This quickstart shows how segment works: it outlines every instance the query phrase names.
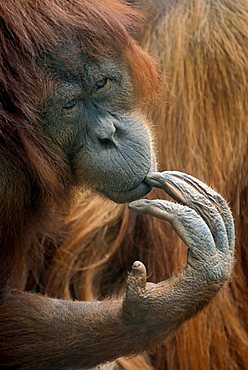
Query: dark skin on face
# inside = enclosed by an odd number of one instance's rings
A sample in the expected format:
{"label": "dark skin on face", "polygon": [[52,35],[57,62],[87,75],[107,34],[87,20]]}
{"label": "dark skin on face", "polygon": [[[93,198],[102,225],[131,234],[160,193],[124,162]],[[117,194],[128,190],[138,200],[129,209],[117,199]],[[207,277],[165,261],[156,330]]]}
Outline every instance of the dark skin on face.
{"label": "dark skin on face", "polygon": [[137,109],[135,102],[135,90],[130,72],[118,56],[114,55],[102,62],[86,57],[79,47],[68,43],[54,55],[44,59],[42,63],[48,65],[54,83],[54,91],[41,109],[41,115],[45,125],[46,134],[66,153],[72,172],[72,182],[76,185],[85,184],[117,203],[128,202],[146,195],[152,189],[144,180],[147,174],[155,168],[155,161],[151,146],[151,139],[146,120]]}
{"label": "dark skin on face", "polygon": [[[188,247],[188,263],[183,272],[173,279],[156,284],[146,283],[146,268],[139,260],[134,263],[127,281],[126,290],[122,296],[103,301],[91,302],[68,301],[49,298],[36,294],[8,290],[3,296],[0,313],[0,367],[7,368],[54,370],[88,368],[124,356],[131,356],[144,351],[159,343],[170,333],[205,306],[228,279],[233,268],[234,234],[233,219],[227,204],[218,194],[196,179],[184,173],[174,172],[154,173],[154,159],[149,132],[144,119],[135,104],[135,90],[128,67],[115,54],[103,62],[86,57],[77,46],[69,44],[50,57],[46,56],[40,61],[53,84],[53,91],[39,108],[44,127],[44,132],[60,149],[69,165],[72,185],[86,185],[116,202],[133,202],[129,205],[135,212],[144,213],[169,221]],[[153,186],[164,189],[176,202],[157,200],[134,200],[147,194]]]}

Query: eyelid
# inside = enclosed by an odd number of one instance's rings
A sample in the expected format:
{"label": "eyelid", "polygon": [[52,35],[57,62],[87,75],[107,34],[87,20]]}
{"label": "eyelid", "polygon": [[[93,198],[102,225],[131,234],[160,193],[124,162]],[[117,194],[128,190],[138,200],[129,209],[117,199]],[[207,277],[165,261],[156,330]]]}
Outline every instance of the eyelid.
{"label": "eyelid", "polygon": [[[102,94],[110,90],[112,86],[112,79],[106,76],[96,82],[93,88],[92,94],[95,95]],[[99,84],[99,86],[96,85]]]}
{"label": "eyelid", "polygon": [[63,106],[63,111],[65,112],[69,112],[67,113],[71,112],[76,109],[76,108],[78,104],[78,100],[76,99],[72,99]]}

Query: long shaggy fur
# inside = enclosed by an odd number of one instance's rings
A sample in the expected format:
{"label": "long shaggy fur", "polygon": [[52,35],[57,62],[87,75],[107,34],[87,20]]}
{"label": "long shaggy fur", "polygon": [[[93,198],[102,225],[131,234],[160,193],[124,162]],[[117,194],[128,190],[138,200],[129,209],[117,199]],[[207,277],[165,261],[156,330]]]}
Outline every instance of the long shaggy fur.
{"label": "long shaggy fur", "polygon": [[[161,348],[151,354],[152,362],[156,369],[181,370],[239,370],[248,368],[248,276],[247,272],[248,260],[248,220],[248,126],[247,122],[248,112],[247,98],[248,94],[248,2],[244,0],[195,0],[161,1],[151,1],[151,19],[143,38],[143,46],[153,54],[161,63],[164,99],[162,104],[153,111],[161,169],[174,169],[188,172],[213,186],[229,200],[235,218],[237,232],[236,249],[236,268],[233,278],[204,311],[181,327]],[[147,266],[150,280],[159,282],[181,269],[186,259],[185,248],[168,225],[157,220],[132,214],[124,205],[120,207],[99,198],[93,198],[84,192],[74,211],[67,221],[71,231],[53,255],[47,267],[38,278],[40,290],[51,296],[92,300],[118,292],[133,261],[140,258]],[[125,369],[145,369],[145,365],[137,359],[119,360]],[[150,197],[163,197],[163,193],[154,191]]]}
{"label": "long shaggy fur", "polygon": [[40,64],[40,57],[51,51],[66,39],[76,36],[86,54],[97,59],[109,58],[113,52],[121,56],[133,75],[138,95],[142,96],[143,102],[147,103],[151,95],[156,96],[156,76],[154,66],[150,58],[130,36],[135,35],[143,21],[143,16],[138,11],[115,0],[71,0],[67,1],[53,0],[22,1],[16,0],[9,0],[0,3],[0,156],[1,174],[4,178],[0,191],[4,199],[0,199],[0,243],[1,247],[0,262],[0,287],[11,286],[16,287],[15,281],[20,280],[19,288],[23,288],[28,270],[35,270],[36,263],[33,259],[40,242],[46,236],[54,235],[60,226],[64,213],[63,203],[71,200],[70,181],[70,171],[64,154],[42,134],[42,124],[37,113],[39,106],[46,98],[45,93],[49,93],[51,82]]}

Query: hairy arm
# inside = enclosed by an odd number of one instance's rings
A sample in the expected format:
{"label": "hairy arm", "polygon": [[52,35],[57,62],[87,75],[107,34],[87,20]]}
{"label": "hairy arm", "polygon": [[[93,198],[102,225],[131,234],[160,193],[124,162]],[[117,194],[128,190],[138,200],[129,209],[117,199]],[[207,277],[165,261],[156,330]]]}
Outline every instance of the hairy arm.
{"label": "hairy arm", "polygon": [[123,297],[103,302],[84,302],[64,301],[27,293],[13,292],[7,293],[3,298],[0,313],[0,365],[24,369],[68,369],[89,368],[98,364],[112,360],[120,356],[127,356],[142,352],[166,337],[166,335],[195,314],[213,297],[230,275],[233,265],[234,232],[232,216],[224,200],[216,193],[198,180],[188,175],[177,172],[166,172],[159,174],[152,174],[147,180],[151,185],[161,187],[179,203],[157,200],[141,200],[131,203],[131,208],[141,213],[147,213],[170,222],[176,231],[188,246],[188,263],[183,273],[171,280],[156,284],[146,283],[146,270],[141,262],[135,261],[128,277],[126,291]]}

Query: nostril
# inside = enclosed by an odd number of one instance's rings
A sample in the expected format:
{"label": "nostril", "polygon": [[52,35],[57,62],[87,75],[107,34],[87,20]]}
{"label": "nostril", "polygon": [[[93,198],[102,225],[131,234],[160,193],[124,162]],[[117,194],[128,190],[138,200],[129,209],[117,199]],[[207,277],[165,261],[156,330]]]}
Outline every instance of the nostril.
{"label": "nostril", "polygon": [[106,139],[103,139],[99,138],[100,143],[106,145],[110,144],[111,142],[111,140],[104,138]]}
{"label": "nostril", "polygon": [[116,127],[112,120],[99,120],[98,119],[97,124],[94,128],[94,132],[101,145],[108,146],[113,145],[117,146]]}
{"label": "nostril", "polygon": [[114,137],[109,137],[111,138],[98,138],[101,145],[106,146],[117,146],[117,143]]}

